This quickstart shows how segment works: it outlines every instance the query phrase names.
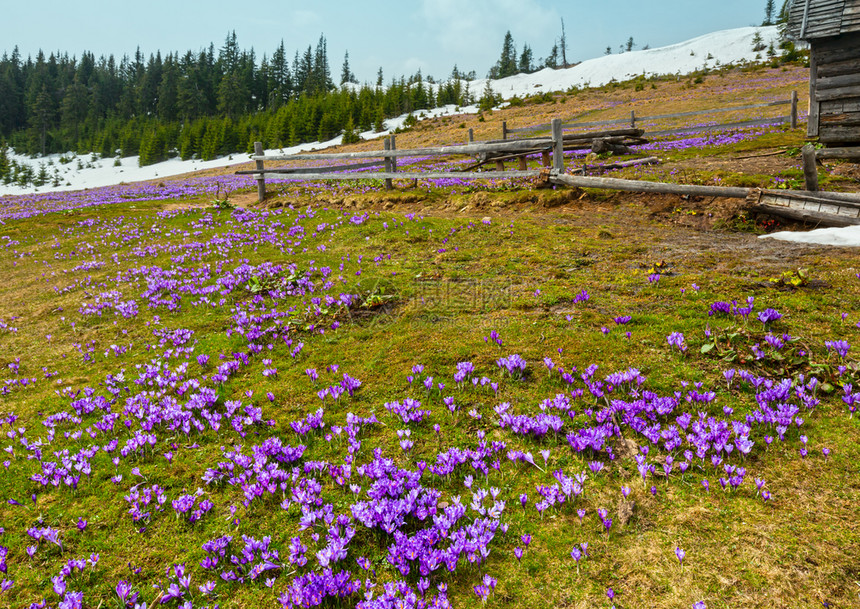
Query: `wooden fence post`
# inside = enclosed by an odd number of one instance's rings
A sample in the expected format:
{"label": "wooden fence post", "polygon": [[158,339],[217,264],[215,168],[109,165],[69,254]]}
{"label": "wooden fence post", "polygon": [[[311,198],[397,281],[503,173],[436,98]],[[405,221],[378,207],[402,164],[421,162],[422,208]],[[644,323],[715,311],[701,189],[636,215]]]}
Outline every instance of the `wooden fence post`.
{"label": "wooden fence post", "polygon": [[473,128],[469,128],[468,133],[468,142],[471,143],[474,141],[474,135]]}
{"label": "wooden fence post", "polygon": [[541,153],[541,165],[545,167],[550,167],[551,163],[550,162],[550,155],[548,151],[546,150],[542,150]]}
{"label": "wooden fence post", "polygon": [[[392,157],[385,156],[384,159],[384,170],[387,174],[391,172],[392,165],[391,161]],[[386,136],[383,140],[384,151],[389,151],[391,147],[391,140]],[[391,190],[393,186],[392,180],[389,178],[384,179],[384,186],[386,190]]]}
{"label": "wooden fence post", "polygon": [[805,190],[812,192],[818,191],[818,176],[816,162],[816,152],[813,144],[805,144],[802,149],[803,168],[805,185]]}
{"label": "wooden fence post", "polygon": [[507,127],[507,122],[503,120],[502,125],[502,140],[506,140],[508,132]]}
{"label": "wooden fence post", "polygon": [[[263,171],[264,167],[264,162],[261,160],[256,160],[256,169],[262,171],[258,175],[257,179],[258,195],[258,200],[261,204],[264,201],[266,192],[265,187],[265,179]],[[254,142],[254,151],[255,155],[260,156],[264,155],[264,151],[261,142]]]}
{"label": "wooden fence post", "polygon": [[527,163],[527,159],[525,155],[523,155],[519,157],[519,170],[524,171],[528,170]]}
{"label": "wooden fence post", "polygon": [[552,156],[553,164],[553,169],[557,170],[560,173],[564,173],[563,144],[563,138],[562,121],[558,118],[553,118],[551,124],[552,130],[553,152]]}
{"label": "wooden fence post", "polygon": [[636,117],[635,116],[635,110],[631,110],[630,120],[630,124],[631,128],[635,128]]}
{"label": "wooden fence post", "polygon": [[[390,137],[390,148],[392,151],[396,150],[396,136],[392,134]],[[397,172],[397,161],[396,157],[391,157],[391,169],[392,173]]]}
{"label": "wooden fence post", "polygon": [[797,128],[798,114],[798,95],[796,91],[792,91],[791,96],[791,106],[790,121],[791,129],[793,130]]}

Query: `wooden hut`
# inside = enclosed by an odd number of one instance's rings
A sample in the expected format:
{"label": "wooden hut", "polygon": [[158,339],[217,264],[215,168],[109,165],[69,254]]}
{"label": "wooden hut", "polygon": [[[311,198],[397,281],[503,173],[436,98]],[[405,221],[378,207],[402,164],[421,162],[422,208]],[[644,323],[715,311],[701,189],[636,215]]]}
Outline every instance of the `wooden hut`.
{"label": "wooden hut", "polygon": [[860,146],[860,0],[794,0],[789,8],[788,35],[793,38],[807,42],[810,46],[810,104],[808,122],[808,137],[817,137],[820,142],[828,146]]}

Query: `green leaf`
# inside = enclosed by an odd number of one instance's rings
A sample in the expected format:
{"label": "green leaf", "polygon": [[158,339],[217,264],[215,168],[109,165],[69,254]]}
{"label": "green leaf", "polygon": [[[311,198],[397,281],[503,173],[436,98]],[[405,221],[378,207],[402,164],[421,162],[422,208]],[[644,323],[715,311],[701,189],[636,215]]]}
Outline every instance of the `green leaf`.
{"label": "green leaf", "polygon": [[714,343],[707,343],[702,345],[700,352],[704,354],[708,353],[713,350],[715,346]]}

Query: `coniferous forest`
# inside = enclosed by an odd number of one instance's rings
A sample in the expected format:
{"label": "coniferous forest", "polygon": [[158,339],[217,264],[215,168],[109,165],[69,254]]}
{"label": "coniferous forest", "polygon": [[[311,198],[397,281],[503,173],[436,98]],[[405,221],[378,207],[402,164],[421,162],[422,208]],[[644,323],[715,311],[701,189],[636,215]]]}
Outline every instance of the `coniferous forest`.
{"label": "coniferous forest", "polygon": [[358,85],[346,54],[338,80],[332,74],[325,37],[290,59],[283,42],[269,55],[258,60],[254,50],[241,50],[233,31],[217,51],[214,44],[198,52],[144,55],[139,51],[118,61],[112,56],[97,58],[87,51],[79,58],[39,52],[35,58],[22,59],[17,50],[0,58],[0,152],[10,145],[17,153],[46,154],[67,152],[94,153],[107,157],[140,155],[141,166],[174,157],[211,159],[224,154],[253,150],[253,141],[262,141],[267,148],[277,148],[305,142],[324,141],[343,133],[345,143],[358,140],[358,132],[382,128],[382,119],[449,104],[467,105],[473,101],[466,79],[455,67],[450,77],[434,91],[419,73],[384,83],[381,67],[374,84]]}

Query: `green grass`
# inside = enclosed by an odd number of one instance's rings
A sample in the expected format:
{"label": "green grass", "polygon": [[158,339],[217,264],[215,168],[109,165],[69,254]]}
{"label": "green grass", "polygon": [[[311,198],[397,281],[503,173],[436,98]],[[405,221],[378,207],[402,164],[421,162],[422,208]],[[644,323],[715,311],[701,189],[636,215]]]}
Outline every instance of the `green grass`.
{"label": "green grass", "polygon": [[[311,318],[296,325],[305,349],[295,361],[282,344],[262,353],[222,388],[225,399],[242,399],[248,389],[276,426],[255,430],[244,440],[228,429],[185,437],[160,431],[156,451],[120,468],[125,478],[119,487],[109,481],[113,469],[103,454],[94,459],[101,467],[76,490],[41,490],[24,475],[35,470],[18,446],[10,471],[0,476],[0,493],[29,507],[0,506],[14,588],[0,598],[10,608],[52,595],[50,579],[67,559],[100,553],[99,566],[74,580],[91,606],[110,602],[118,579],[130,579],[150,603],[168,565],[184,562],[192,569],[194,585],[203,583],[201,543],[220,534],[271,534],[283,557],[290,537],[298,533],[298,508],[284,512],[273,501],[238,510],[239,525],[232,525],[227,506],[241,504],[241,491],[231,487],[204,487],[200,475],[221,460],[221,446],[251,444],[273,434],[295,442],[287,423],[318,407],[315,389],[303,371],[313,366],[328,383],[339,377],[322,371],[332,363],[364,383],[354,399],[326,406],[327,424],[342,424],[346,412],[375,413],[384,424],[366,432],[360,459],[377,446],[405,467],[451,446],[475,446],[477,430],[524,450],[551,449],[549,468],[574,473],[587,468],[587,458],[571,454],[562,437],[537,444],[496,428],[492,407],[507,400],[517,412],[533,412],[540,401],[564,389],[540,364],[544,355],[580,370],[595,362],[601,375],[634,366],[648,377],[647,389],[665,395],[679,389],[679,381],[701,382],[719,392],[718,403],[746,413],[756,404],[750,390],[726,390],[721,372],[728,365],[713,354],[700,355],[706,325],[714,332],[741,331],[743,347],[763,339],[757,320],[742,324],[707,316],[709,302],[756,295],[757,310],[773,306],[785,315],[775,329],[801,337],[812,356],[791,372],[834,361],[823,348],[825,338],[856,339],[855,315],[860,288],[849,253],[836,251],[831,255],[756,241],[752,236],[713,233],[717,254],[689,247],[700,236],[663,225],[632,203],[595,217],[587,212],[494,218],[489,226],[461,217],[428,215],[399,226],[402,213],[372,215],[365,224],[305,238],[307,251],[288,256],[264,244],[233,249],[230,259],[328,265],[335,270],[345,257],[346,290],[367,293],[380,284],[395,299],[386,313],[341,318],[342,327],[321,335],[301,331]],[[656,497],[644,489],[632,461],[620,460],[590,479],[580,503],[589,512],[582,525],[571,507],[539,515],[534,511],[535,487],[552,479],[532,466],[506,464],[488,479],[508,500],[509,535],[497,538],[487,563],[446,578],[456,607],[475,603],[471,587],[486,572],[499,578],[492,606],[608,606],[606,588],[616,590],[616,607],[685,607],[702,598],[712,607],[808,606],[822,600],[847,607],[857,598],[850,584],[859,543],[854,531],[859,487],[853,465],[860,457],[860,431],[835,396],[822,395],[822,404],[805,418],[811,456],[801,460],[796,430],[785,443],[754,451],[745,466],[766,481],[773,498],[768,504],[756,498],[749,480],[737,491],[723,493],[712,476],[711,492],[705,494],[693,472],[656,483]],[[136,321],[105,315],[82,319],[76,309],[103,289],[95,286],[136,265],[171,267],[171,253],[142,258],[131,256],[131,248],[152,243],[180,243],[205,212],[217,219],[196,238],[204,242],[226,230],[248,230],[224,224],[230,212],[191,210],[158,223],[162,230],[116,248],[76,222],[98,216],[92,211],[7,222],[0,234],[21,241],[4,252],[3,319],[18,315],[18,332],[0,335],[6,365],[20,356],[22,376],[41,376],[42,365],[59,376],[3,397],[2,411],[16,413],[30,440],[44,434],[40,418],[69,407],[54,389],[94,387],[120,366],[133,378],[135,365],[148,362],[155,313],[164,327],[194,329],[197,353],[216,355],[241,349],[246,341],[224,333],[231,326],[229,305],[251,297],[232,294],[224,307],[192,307],[187,295],[181,312],[149,311],[143,302]],[[175,519],[169,507],[138,533],[121,498],[137,480],[128,471],[133,463],[150,483],[163,485],[169,500],[202,486],[217,508],[193,526]],[[413,395],[433,410],[429,425],[412,425],[415,448],[406,459],[393,430],[404,427],[383,408],[384,402]],[[290,579],[283,575],[272,591],[261,585],[220,587],[222,607],[269,605]],[[594,512],[601,506],[615,514],[621,484],[629,484],[636,506],[630,523],[602,534]],[[452,387],[454,364],[466,359],[500,384],[499,393]],[[33,560],[25,556],[25,529],[39,522],[62,530],[64,552],[41,547]],[[125,227],[152,227],[160,204],[138,205],[135,210],[114,206],[97,211],[103,225],[123,215]],[[762,280],[802,266],[827,287],[780,291],[761,285]],[[372,560],[382,580],[398,576],[385,560],[387,540],[364,532],[352,546]],[[518,352],[530,363],[524,382],[501,377],[494,361]],[[447,388],[430,394],[405,379],[417,362]],[[70,270],[93,254],[56,259],[90,242],[106,266],[86,272]],[[339,460],[346,446],[316,438],[307,449],[312,459]],[[436,485],[446,497],[467,492],[460,480],[469,468]],[[688,354],[671,353],[664,337],[675,330],[686,334]],[[323,498],[344,511],[351,497],[327,482]],[[585,540],[591,553],[577,572],[568,551]],[[535,536],[520,565],[511,553],[525,531]],[[338,221],[339,212],[319,210],[305,228]],[[656,285],[647,283],[648,270],[661,260],[669,271]],[[451,394],[462,408],[457,418],[447,413],[440,397]],[[85,365],[74,344],[95,345],[94,362]],[[52,290],[89,276],[93,283],[59,295]],[[135,345],[121,358],[102,354],[113,343]],[[263,378],[262,357],[275,359],[278,378]],[[61,426],[55,444],[75,450],[91,442],[61,439]],[[483,342],[491,329],[503,336],[502,349]],[[677,545],[688,551],[683,570],[673,555]],[[613,316],[631,314],[631,324],[615,328]],[[123,284],[124,299],[146,287]],[[80,515],[91,523],[83,533],[73,526]],[[529,510],[518,507],[519,493],[529,493]],[[591,296],[587,303],[571,303],[584,288]],[[484,418],[475,422],[465,413],[474,407]],[[364,256],[361,276],[355,276],[357,256]],[[170,464],[161,454],[177,444]],[[224,259],[214,252],[199,265]],[[824,445],[833,451],[828,462],[820,454]],[[853,314],[845,324],[838,317],[842,310]],[[393,254],[375,267],[374,256]],[[129,571],[129,561],[142,569],[136,576]],[[38,491],[36,506],[26,498]],[[441,425],[441,440],[430,428]]]}

